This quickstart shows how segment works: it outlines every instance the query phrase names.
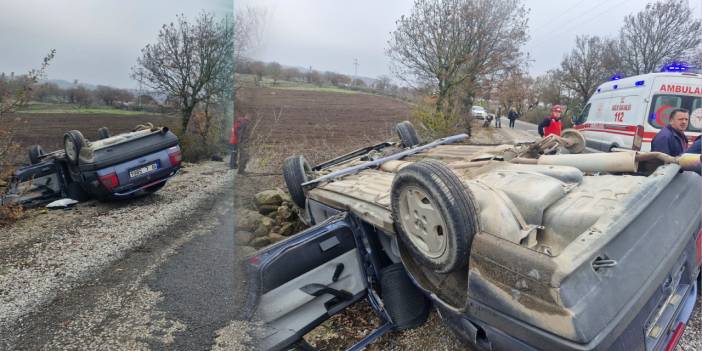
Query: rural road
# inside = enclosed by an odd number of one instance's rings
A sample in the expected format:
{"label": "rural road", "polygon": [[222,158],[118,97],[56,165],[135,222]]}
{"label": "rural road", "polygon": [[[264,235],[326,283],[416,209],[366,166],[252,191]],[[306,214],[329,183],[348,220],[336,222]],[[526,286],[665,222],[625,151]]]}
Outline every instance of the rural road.
{"label": "rural road", "polygon": [[[227,340],[230,350],[247,339],[246,330],[232,331],[232,327],[244,330],[247,326],[236,321],[241,303],[243,284],[245,280],[240,271],[233,239],[232,182],[226,182],[216,194],[179,220],[161,228],[160,232],[152,234],[149,239],[79,285],[58,294],[52,302],[22,317],[11,330],[0,330],[1,349],[11,350],[210,350],[215,346],[221,329],[226,329],[228,334],[238,336]],[[219,175],[234,177],[231,172]]]}

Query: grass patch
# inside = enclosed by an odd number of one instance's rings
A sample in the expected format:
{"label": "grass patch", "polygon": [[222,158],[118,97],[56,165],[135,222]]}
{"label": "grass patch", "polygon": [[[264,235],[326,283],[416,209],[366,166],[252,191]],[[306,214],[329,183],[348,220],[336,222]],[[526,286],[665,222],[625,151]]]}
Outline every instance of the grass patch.
{"label": "grass patch", "polygon": [[[335,93],[356,94],[377,95],[372,93],[332,86],[321,86],[304,82],[278,80],[274,85],[274,81],[268,77],[263,77],[260,86],[273,89],[292,90],[323,92]],[[238,83],[246,87],[255,87],[255,76],[247,74],[237,74],[236,78]]]}
{"label": "grass patch", "polygon": [[310,86],[269,86],[274,89],[289,90],[311,91],[318,92],[339,93],[348,94],[360,94],[373,95],[371,94],[359,91],[345,89],[341,88],[331,87],[321,87],[312,85]]}
{"label": "grass patch", "polygon": [[126,110],[109,107],[90,107],[86,108],[77,106],[72,104],[57,104],[33,102],[16,112],[21,113],[51,113],[74,114],[95,114],[118,115],[126,116],[145,115],[160,115],[152,112]]}

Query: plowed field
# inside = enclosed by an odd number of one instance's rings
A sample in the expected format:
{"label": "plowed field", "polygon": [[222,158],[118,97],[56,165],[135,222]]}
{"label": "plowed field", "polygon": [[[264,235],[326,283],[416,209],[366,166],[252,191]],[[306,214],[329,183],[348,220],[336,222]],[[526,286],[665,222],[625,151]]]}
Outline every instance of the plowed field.
{"label": "plowed field", "polygon": [[348,151],[372,144],[384,141],[393,136],[392,127],[398,122],[408,119],[411,107],[405,102],[387,97],[364,94],[354,94],[262,88],[243,88],[240,92],[241,106],[248,111],[252,119],[252,163],[248,170],[274,172],[279,171],[282,159],[292,154],[303,154],[312,163],[316,163]]}

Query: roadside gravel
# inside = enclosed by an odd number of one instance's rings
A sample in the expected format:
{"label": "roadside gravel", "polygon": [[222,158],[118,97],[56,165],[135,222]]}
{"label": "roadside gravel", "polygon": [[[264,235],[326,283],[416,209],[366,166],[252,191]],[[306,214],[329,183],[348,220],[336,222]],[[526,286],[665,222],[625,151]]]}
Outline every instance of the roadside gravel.
{"label": "roadside gravel", "polygon": [[196,165],[187,164],[178,176],[174,177],[165,188],[153,195],[134,200],[114,203],[98,203],[94,201],[79,204],[74,209],[53,211],[36,210],[29,213],[29,217],[12,226],[2,228],[0,239],[0,335],[8,335],[13,325],[25,315],[50,302],[61,292],[68,291],[122,257],[129,251],[137,249],[154,235],[184,220],[203,203],[217,194],[224,187],[231,184],[231,178],[224,163],[207,162]]}

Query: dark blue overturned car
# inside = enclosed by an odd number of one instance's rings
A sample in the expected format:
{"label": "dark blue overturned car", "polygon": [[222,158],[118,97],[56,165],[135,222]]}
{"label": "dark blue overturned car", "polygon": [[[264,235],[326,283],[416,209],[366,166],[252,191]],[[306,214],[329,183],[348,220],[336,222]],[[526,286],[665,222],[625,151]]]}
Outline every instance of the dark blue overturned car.
{"label": "dark blue overturned car", "polygon": [[[670,351],[675,348],[692,313],[700,288],[702,257],[702,181],[697,174],[682,171],[678,164],[661,164],[651,153],[574,154],[584,142],[577,134],[513,146],[448,145],[462,137],[452,137],[419,146],[407,125],[399,129],[401,144],[381,143],[312,168],[301,156],[290,157],[284,164],[284,176],[294,202],[301,206],[311,228],[247,257],[250,317],[263,325],[257,337],[261,350],[310,349],[301,338],[326,319],[365,297],[385,324],[350,349],[358,351],[388,330],[403,330],[423,323],[432,304],[449,327],[468,345],[477,350],[613,350]],[[552,154],[558,145],[565,146],[571,154]],[[612,162],[616,157],[629,162]]]}
{"label": "dark blue overturned car", "polygon": [[177,137],[165,127],[154,127],[150,124],[138,126],[134,131],[111,136],[107,128],[103,127],[98,131],[99,139],[94,141],[86,140],[80,131],[72,130],[64,134],[64,149],[46,154],[38,144],[29,148],[30,165],[18,169],[11,180],[9,189],[3,200],[29,206],[41,205],[53,200],[66,197],[81,201],[93,198],[103,201],[129,198],[154,192],[162,188],[170,177],[174,176],[180,168],[182,156]]}

